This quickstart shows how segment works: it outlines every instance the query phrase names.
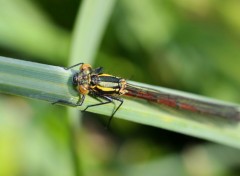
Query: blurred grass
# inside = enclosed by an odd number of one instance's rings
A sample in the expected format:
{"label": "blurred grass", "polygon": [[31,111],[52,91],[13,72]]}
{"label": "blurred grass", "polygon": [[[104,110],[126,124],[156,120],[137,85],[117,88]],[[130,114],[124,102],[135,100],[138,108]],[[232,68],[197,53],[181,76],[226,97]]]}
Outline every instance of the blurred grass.
{"label": "blurred grass", "polygon": [[35,5],[33,1],[23,0],[18,1],[16,0],[4,1],[6,0],[0,0],[1,9],[0,14],[0,34],[1,32],[0,45],[3,47],[11,49],[17,52],[32,56],[33,57],[40,57],[46,61],[53,62],[56,58],[61,62],[59,63],[64,63],[64,59],[67,58],[69,50],[70,34],[65,30],[60,28],[54,24],[42,10]]}
{"label": "blurred grass", "polygon": [[115,1],[116,0],[95,1],[89,0],[91,1],[83,1],[83,3],[79,11],[75,25],[72,38],[72,44],[70,56],[71,60],[71,64],[69,65],[73,65],[80,62],[88,63],[92,64],[99,47],[105,29],[109,19],[114,7]]}
{"label": "blurred grass", "polygon": [[[99,52],[86,55],[79,49],[84,58],[75,58],[71,48],[72,15],[76,1],[16,0],[0,0],[0,51],[1,55],[57,65],[67,65],[69,55],[77,61],[70,61],[75,63],[88,56],[97,58],[94,64],[104,66],[106,72],[143,82],[187,91],[234,102],[240,102],[239,91],[239,45],[239,4],[238,0],[220,1],[168,0],[159,1],[155,0],[146,1],[118,1],[104,36]],[[152,133],[153,128],[149,128],[121,121],[114,122],[111,134],[116,134],[115,139],[100,128],[97,121],[90,120],[93,113],[83,120],[87,131],[78,136],[83,142],[78,149],[83,151],[83,161],[84,175],[118,175],[132,173],[138,173],[139,167],[130,167],[138,164],[146,170],[139,173],[170,173],[174,165],[175,173],[181,172],[185,175],[237,175],[239,163],[234,159],[239,157],[238,152],[233,149],[216,145],[222,155],[215,155],[209,160],[203,160],[209,165],[197,164],[202,166],[201,171],[206,170],[205,174],[187,164],[197,160],[201,157],[208,157],[214,152],[215,148],[210,152],[190,155],[183,150],[192,150],[197,143],[201,143],[201,148],[207,148],[207,143],[198,140],[158,129]],[[1,96],[0,101],[1,150],[0,159],[1,164],[0,175],[13,175],[20,172],[24,175],[74,175],[72,160],[69,150],[69,140],[66,113],[62,107],[58,106],[53,107],[37,101],[21,99],[13,96]],[[86,21],[90,23],[97,23],[98,19],[92,19],[88,16]],[[226,159],[230,162],[224,166],[218,163]],[[154,165],[155,161],[160,161],[166,157],[166,162],[158,162]],[[188,156],[183,158],[185,164],[181,165],[182,160],[181,156]],[[229,156],[228,150],[235,154]],[[80,41],[84,43],[87,39],[81,40],[80,36]],[[139,149],[139,152],[134,153],[135,149]],[[153,167],[147,167],[153,162]],[[132,168],[126,171],[126,166]],[[100,40],[102,35],[96,36]],[[159,169],[160,164],[165,166]],[[76,44],[76,54],[78,48]],[[134,140],[138,137],[139,141]]]}

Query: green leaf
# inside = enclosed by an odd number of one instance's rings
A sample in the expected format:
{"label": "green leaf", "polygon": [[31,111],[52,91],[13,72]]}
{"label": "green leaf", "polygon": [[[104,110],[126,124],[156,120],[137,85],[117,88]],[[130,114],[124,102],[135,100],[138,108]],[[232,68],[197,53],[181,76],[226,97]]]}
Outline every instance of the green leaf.
{"label": "green leaf", "polygon": [[[116,117],[132,121],[143,124],[162,128],[213,141],[235,147],[240,148],[240,128],[238,123],[231,123],[231,121],[223,119],[219,117],[212,117],[181,111],[163,106],[159,106],[155,104],[133,98],[124,99],[124,103],[115,116]],[[74,70],[66,70],[60,67],[24,61],[2,57],[0,57],[0,91],[3,93],[18,95],[26,97],[33,98],[50,102],[54,102],[60,99],[71,102],[77,102],[78,98],[78,94],[72,85],[71,81]],[[136,85],[152,88],[182,96],[195,99],[196,97],[209,102],[216,101],[208,98],[182,92],[135,82]],[[117,104],[111,104],[94,107],[87,109],[92,112],[109,116],[117,105],[118,102],[114,102]],[[87,96],[83,106],[77,108],[81,110],[84,109],[87,105],[97,103],[98,101],[91,97]],[[223,104],[230,105],[232,104],[222,102]]]}

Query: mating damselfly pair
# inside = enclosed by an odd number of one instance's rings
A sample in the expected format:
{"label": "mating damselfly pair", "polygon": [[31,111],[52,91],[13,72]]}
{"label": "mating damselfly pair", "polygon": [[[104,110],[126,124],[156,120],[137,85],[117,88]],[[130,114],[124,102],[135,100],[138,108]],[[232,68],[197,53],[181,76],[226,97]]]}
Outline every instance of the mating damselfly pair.
{"label": "mating damselfly pair", "polygon": [[98,98],[104,99],[105,101],[95,104],[89,105],[82,111],[84,111],[91,107],[111,103],[115,100],[119,102],[119,105],[115,109],[111,115],[109,122],[110,122],[114,115],[122,105],[124,101],[121,97],[121,95],[124,95],[144,99],[148,101],[153,102],[177,109],[189,111],[201,114],[218,116],[226,118],[233,120],[240,120],[240,111],[236,106],[232,105],[227,105],[215,102],[210,102],[205,100],[199,99],[190,98],[153,89],[143,87],[128,83],[124,78],[114,76],[103,72],[103,67],[94,68],[89,64],[81,63],[72,66],[65,69],[70,69],[80,65],[79,71],[72,76],[72,82],[76,89],[79,93],[79,100],[77,103],[73,103],[67,102],[63,100],[59,100],[54,103],[59,103],[68,104],[74,106],[82,106],[86,95],[89,95]]}

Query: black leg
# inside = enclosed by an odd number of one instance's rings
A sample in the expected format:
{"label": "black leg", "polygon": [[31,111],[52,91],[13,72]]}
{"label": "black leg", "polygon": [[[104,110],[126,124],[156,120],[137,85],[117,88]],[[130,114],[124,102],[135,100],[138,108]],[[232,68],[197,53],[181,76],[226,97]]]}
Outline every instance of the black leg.
{"label": "black leg", "polygon": [[104,99],[108,101],[104,102],[101,102],[96,104],[90,105],[89,105],[82,111],[86,111],[89,107],[92,107],[106,104],[114,102],[112,101],[114,100],[119,101],[120,103],[117,108],[113,111],[112,115],[111,115],[107,125],[107,128],[109,128],[111,121],[113,117],[118,110],[122,105],[123,104],[123,100],[120,98],[112,96],[100,95],[95,95],[97,99],[99,97]]}
{"label": "black leg", "polygon": [[74,107],[78,106],[82,106],[83,103],[85,99],[85,95],[82,95],[82,97],[79,97],[79,99],[77,103],[74,103],[63,100],[57,100],[57,101],[52,103],[53,105],[56,104],[62,104],[69,105]]}
{"label": "black leg", "polygon": [[108,121],[107,128],[108,129],[110,125],[112,119],[115,114],[122,105],[123,103],[123,99],[122,99],[118,97],[110,97],[113,99],[120,102],[120,103],[116,109],[114,111],[110,117]]}
{"label": "black leg", "polygon": [[106,104],[113,102],[112,98],[107,96],[102,95],[104,96],[97,95],[93,95],[96,96],[95,98],[100,101],[100,100],[96,98],[100,97],[98,98],[102,98],[108,101],[104,102],[102,102],[95,104],[89,105],[82,111],[86,111],[89,107],[92,107]]}
{"label": "black leg", "polygon": [[99,67],[95,68],[92,72],[98,74],[102,73],[103,71],[103,67]]}
{"label": "black leg", "polygon": [[73,65],[69,67],[63,68],[66,70],[68,70],[77,66],[84,64],[85,63],[79,63],[74,65]]}
{"label": "black leg", "polygon": [[[106,104],[114,102],[112,101],[114,100],[118,101],[121,103],[118,106],[113,112],[110,117],[108,121],[107,128],[109,128],[111,121],[116,112],[117,112],[122,105],[123,104],[123,100],[120,98],[112,96],[100,95],[95,95],[97,100],[100,100],[97,98],[102,98],[108,101],[104,102],[102,102],[95,104],[89,105],[83,110],[81,111],[85,111],[90,107],[92,107]],[[77,106],[82,106],[83,103],[85,99],[85,95],[82,95],[82,97],[79,97],[79,99],[77,103],[73,103],[63,100],[59,100],[55,102],[51,103],[54,105],[55,104],[64,104],[76,107]]]}

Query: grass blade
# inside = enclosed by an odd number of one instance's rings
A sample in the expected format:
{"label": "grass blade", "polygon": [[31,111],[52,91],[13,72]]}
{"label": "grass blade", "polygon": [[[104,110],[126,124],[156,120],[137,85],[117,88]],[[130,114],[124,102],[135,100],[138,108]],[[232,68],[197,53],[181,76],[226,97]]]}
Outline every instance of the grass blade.
{"label": "grass blade", "polygon": [[71,64],[75,64],[79,62],[79,59],[81,59],[81,62],[90,63],[92,63],[102,38],[104,30],[110,17],[112,11],[115,3],[117,1],[113,0],[103,0],[99,1],[91,0],[85,0],[80,8],[75,25],[74,29],[72,45],[71,52]]}
{"label": "grass blade", "polygon": [[[160,107],[145,101],[139,101],[136,99],[125,99],[124,104],[116,114],[115,117],[117,117],[135,122],[158,127],[174,131],[201,138],[235,147],[240,148],[240,128],[238,123],[232,123],[226,120],[216,117],[211,118],[201,115],[184,112],[180,112],[174,109],[168,108],[161,106]],[[78,99],[77,93],[74,89],[71,83],[71,78],[73,70],[69,70],[67,71],[60,67],[53,66],[24,61],[2,57],[0,57],[0,92],[23,96],[51,102],[54,102],[60,99],[72,102],[76,102]],[[108,116],[112,113],[114,106],[113,104],[90,108],[89,111],[96,113],[103,114]],[[196,95],[181,92],[159,87],[138,83],[134,84],[142,85],[146,87],[164,90],[169,92],[173,91],[181,96],[196,97]],[[82,109],[87,105],[96,103],[98,101],[88,96],[83,106],[77,108]],[[201,98],[210,101],[208,98],[200,97]]]}

